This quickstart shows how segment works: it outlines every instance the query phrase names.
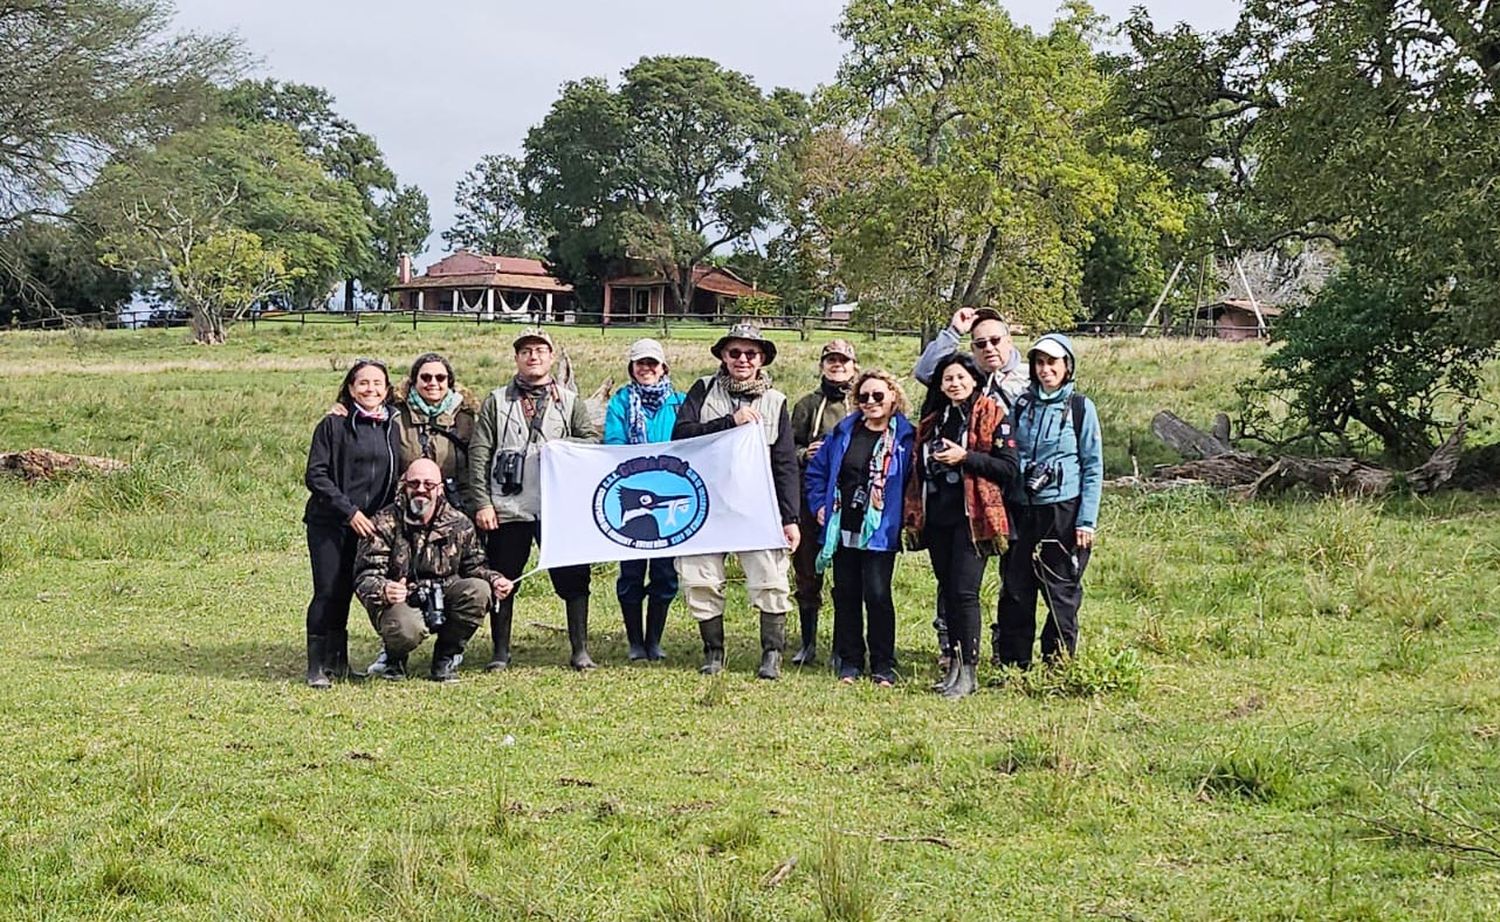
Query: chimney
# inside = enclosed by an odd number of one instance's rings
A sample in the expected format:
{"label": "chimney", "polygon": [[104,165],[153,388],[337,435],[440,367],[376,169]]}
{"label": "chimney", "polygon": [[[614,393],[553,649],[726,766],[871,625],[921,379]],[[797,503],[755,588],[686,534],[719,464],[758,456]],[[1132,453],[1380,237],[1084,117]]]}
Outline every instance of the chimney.
{"label": "chimney", "polygon": [[398,258],[397,273],[398,283],[403,284],[409,283],[412,278],[412,261],[410,255],[403,253]]}

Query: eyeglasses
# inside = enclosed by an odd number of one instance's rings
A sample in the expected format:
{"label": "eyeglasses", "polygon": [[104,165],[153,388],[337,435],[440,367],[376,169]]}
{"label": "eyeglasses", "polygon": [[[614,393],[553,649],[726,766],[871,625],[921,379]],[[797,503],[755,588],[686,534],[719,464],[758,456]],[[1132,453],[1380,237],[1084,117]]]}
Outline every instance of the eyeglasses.
{"label": "eyeglasses", "polygon": [[643,358],[635,360],[633,364],[649,368],[656,368],[660,366],[660,363],[655,358]]}
{"label": "eyeglasses", "polygon": [[884,402],[888,394],[883,391],[861,392],[857,397],[859,404],[880,404]]}
{"label": "eyeglasses", "polygon": [[836,353],[830,353],[822,357],[823,363],[836,364],[845,364],[853,360],[847,356]]}
{"label": "eyeglasses", "polygon": [[760,358],[761,354],[761,350],[751,349],[728,348],[724,350],[725,354],[732,359],[739,359],[754,360]]}
{"label": "eyeglasses", "polygon": [[427,373],[423,372],[418,375],[419,380],[423,383],[446,383],[448,380],[448,375],[445,373]]}
{"label": "eyeglasses", "polygon": [[1005,337],[1001,336],[986,338],[975,338],[972,342],[973,347],[977,349],[984,349],[992,346],[997,347],[1003,343]]}
{"label": "eyeglasses", "polygon": [[404,483],[408,489],[417,491],[426,492],[434,490],[441,485],[441,481],[421,480],[406,480]]}
{"label": "eyeglasses", "polygon": [[515,351],[518,356],[529,355],[536,355],[538,356],[552,353],[551,347],[544,344],[529,346],[522,346]]}

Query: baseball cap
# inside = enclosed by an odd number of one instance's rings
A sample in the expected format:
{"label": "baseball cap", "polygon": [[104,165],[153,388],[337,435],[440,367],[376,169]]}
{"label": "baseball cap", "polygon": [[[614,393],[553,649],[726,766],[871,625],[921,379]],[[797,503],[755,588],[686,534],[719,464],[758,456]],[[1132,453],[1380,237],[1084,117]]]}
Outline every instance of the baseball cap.
{"label": "baseball cap", "polygon": [[844,339],[835,339],[823,345],[820,355],[820,359],[832,355],[837,355],[845,357],[852,361],[858,360],[852,343]]}
{"label": "baseball cap", "polygon": [[521,331],[513,341],[513,348],[519,350],[523,344],[529,341],[539,341],[544,343],[555,351],[555,344],[550,334],[540,327],[527,327]]}
{"label": "baseball cap", "polygon": [[652,359],[665,366],[666,362],[663,346],[657,341],[650,338],[642,338],[631,344],[628,354],[628,361],[632,363],[639,360]]}

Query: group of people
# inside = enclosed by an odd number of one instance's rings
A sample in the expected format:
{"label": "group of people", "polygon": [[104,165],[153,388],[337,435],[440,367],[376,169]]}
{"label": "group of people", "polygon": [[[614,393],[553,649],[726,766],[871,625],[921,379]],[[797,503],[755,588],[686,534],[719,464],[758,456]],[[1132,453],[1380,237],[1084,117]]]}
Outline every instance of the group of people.
{"label": "group of people", "polygon": [[[345,375],[333,407],[314,430],[305,479],[310,494],[304,514],[314,589],[307,613],[307,684],[318,689],[355,674],[348,661],[348,610],[357,596],[384,646],[365,674],[404,679],[410,653],[432,634],[431,679],[455,682],[467,643],[488,616],[491,632],[490,671],[509,667],[516,584],[541,533],[540,448],[551,439],[642,445],[758,425],[765,440],[786,547],[738,552],[749,601],[759,615],[759,678],[780,678],[794,573],[801,637],[792,664],[815,665],[825,576],[832,572],[832,665],[840,681],[895,685],[897,672],[893,576],[897,552],[926,548],[938,589],[936,617],[942,677],[933,688],[948,698],[976,692],[981,630],[980,588],[989,557],[998,558],[1002,583],[991,637],[995,664],[1028,668],[1035,643],[1038,594],[1049,610],[1040,641],[1043,660],[1058,662],[1076,651],[1081,584],[1097,522],[1102,476],[1101,432],[1093,403],[1073,389],[1076,357],[1067,336],[1042,335],[1022,358],[1003,319],[994,310],[962,308],[919,358],[913,375],[927,390],[913,421],[900,379],[883,369],[860,370],[853,344],[837,338],[821,349],[819,387],[793,404],[771,382],[777,346],[750,323],[736,324],[710,348],[719,368],[678,391],[661,344],[649,338],[633,342],[625,358],[628,383],[611,395],[601,434],[582,399],[552,376],[556,345],[547,330],[526,329],[514,341],[516,374],[476,406],[459,387],[451,362],[434,352],[417,357],[398,390],[381,362],[360,358]],[[669,607],[679,594],[699,627],[705,675],[724,669],[726,555],[717,553],[621,562],[615,588],[631,661],[660,661]],[[554,591],[564,601],[572,668],[595,668],[587,648],[591,568],[579,564],[547,570]]]}

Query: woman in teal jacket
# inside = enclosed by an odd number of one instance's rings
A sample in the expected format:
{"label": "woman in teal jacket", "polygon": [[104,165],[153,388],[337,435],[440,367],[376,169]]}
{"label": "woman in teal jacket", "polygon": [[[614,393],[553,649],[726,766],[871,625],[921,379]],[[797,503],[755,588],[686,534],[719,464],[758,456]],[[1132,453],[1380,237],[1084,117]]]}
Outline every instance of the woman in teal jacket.
{"label": "woman in teal jacket", "polygon": [[[632,382],[615,393],[607,405],[603,444],[641,444],[669,441],[684,394],[673,389],[662,345],[653,339],[640,339],[630,346],[627,370]],[[630,660],[664,660],[660,644],[670,604],[677,593],[678,581],[672,557],[621,561],[616,588],[626,631]]]}
{"label": "woman in teal jacket", "polygon": [[854,385],[859,407],[828,434],[820,451],[809,461],[805,483],[808,505],[822,529],[822,540],[816,563],[819,574],[832,564],[834,613],[833,642],[841,681],[852,684],[865,668],[867,620],[870,678],[879,686],[891,687],[896,677],[895,613],[891,587],[896,553],[901,549],[904,493],[912,461],[915,429],[904,415],[906,400],[898,381],[886,371],[872,370],[861,374]]}
{"label": "woman in teal jacket", "polygon": [[1050,333],[1039,338],[1028,353],[1031,385],[1016,399],[1010,415],[1022,472],[1021,484],[1010,498],[1012,538],[1006,561],[998,613],[999,631],[998,654],[1001,665],[1027,668],[1031,664],[1039,590],[1050,612],[1040,637],[1044,661],[1056,662],[1076,654],[1079,610],[1082,599],[1081,578],[1089,559],[1098,517],[1103,479],[1101,430],[1094,403],[1074,390],[1076,358],[1071,341],[1062,334]]}

